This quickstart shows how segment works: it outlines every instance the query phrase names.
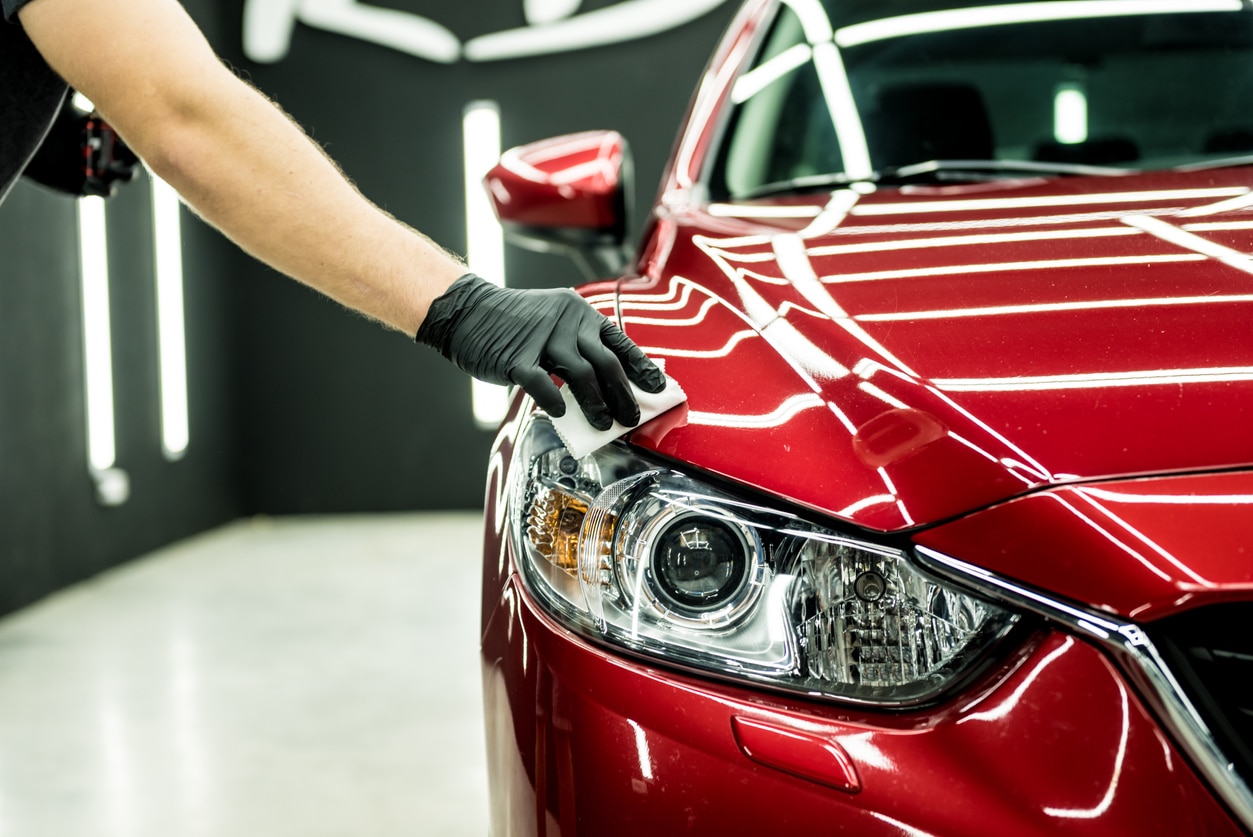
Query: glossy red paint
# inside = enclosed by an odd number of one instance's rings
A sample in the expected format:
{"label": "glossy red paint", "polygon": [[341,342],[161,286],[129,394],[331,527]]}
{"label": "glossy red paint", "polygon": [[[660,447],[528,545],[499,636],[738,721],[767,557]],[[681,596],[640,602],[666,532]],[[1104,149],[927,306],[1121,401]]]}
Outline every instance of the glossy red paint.
{"label": "glossy red paint", "polygon": [[[987,677],[958,701],[905,715],[864,712],[715,683],[650,667],[589,646],[539,613],[514,578],[505,585],[484,637],[484,687],[494,835],[532,835],[745,834],[846,833],[862,835],[981,835],[1238,834],[1238,830],[1158,729],[1141,703],[1102,654],[1075,638],[1053,633],[1039,635],[1019,657]],[[752,760],[736,739],[735,724],[748,723],[839,747],[860,779],[856,794]]]}
{"label": "glossy red paint", "polygon": [[915,536],[916,542],[1069,600],[1087,603],[1128,619],[1151,621],[1201,604],[1248,599],[1253,592],[1253,473],[1241,472],[1170,477],[1063,487],[1022,498]]}
{"label": "glossy red paint", "polygon": [[[956,188],[882,189],[857,201],[837,228],[813,227],[826,198],[703,207],[664,201],[654,234],[668,239],[645,244],[650,275],[622,282],[617,310],[626,332],[667,367],[689,394],[688,424],[660,434],[647,428],[635,437],[639,445],[868,528],[895,531],[933,523],[1048,485],[1090,479],[1253,466],[1253,442],[1241,415],[1253,392],[1250,268],[1242,254],[1253,249],[1253,229],[1240,208],[1226,212],[1214,205],[1247,192],[1253,179],[1246,170],[1017,181]],[[752,448],[761,454],[747,461],[739,451]],[[800,217],[770,217],[781,210]]]}
{"label": "glossy red paint", "polygon": [[[693,472],[722,476],[763,503],[810,508],[819,520],[872,541],[926,546],[1066,602],[1144,623],[1204,605],[1253,597],[1253,439],[1243,421],[1253,394],[1253,172],[1247,168],[1000,180],[956,186],[875,187],[721,204],[708,202],[701,184],[732,90],[774,3],[754,0],[743,7],[702,78],[629,276],[580,291],[682,382],[689,402],[630,433],[629,442]],[[483,596],[483,658],[493,835],[743,834],[974,835],[1238,834],[1242,832],[1130,684],[1152,690],[1140,672],[1129,677],[1077,627],[1043,626],[937,705],[891,712],[767,691],[746,680],[716,680],[634,659],[624,648],[599,646],[557,624],[524,588],[505,531],[513,442],[530,403],[518,398],[498,438],[489,469]],[[520,202],[501,215],[518,223],[588,229],[604,223],[594,201],[555,209],[553,178],[517,181]],[[552,153],[552,173],[578,171],[578,160]],[[542,213],[516,216],[531,199]]]}
{"label": "glossy red paint", "polygon": [[589,230],[615,229],[621,224],[622,186],[620,175],[626,148],[625,139],[616,131],[590,131],[542,141],[510,150],[484,179],[497,216],[505,223],[518,226]]}

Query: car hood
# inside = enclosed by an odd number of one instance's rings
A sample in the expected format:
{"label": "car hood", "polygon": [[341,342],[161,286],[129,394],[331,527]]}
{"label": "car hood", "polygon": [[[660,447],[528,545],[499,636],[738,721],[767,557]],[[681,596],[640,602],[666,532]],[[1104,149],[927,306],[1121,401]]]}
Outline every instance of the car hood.
{"label": "car hood", "polygon": [[662,206],[641,254],[640,277],[621,281],[613,298],[623,328],[685,388],[689,403],[633,432],[633,444],[870,529],[892,531],[932,524],[1052,484],[1127,476],[1222,469],[1253,464],[1253,441],[1243,412],[1253,400],[1253,174],[1243,168],[1185,173],[1002,181],[966,186],[883,189],[731,204],[694,204],[673,196]]}

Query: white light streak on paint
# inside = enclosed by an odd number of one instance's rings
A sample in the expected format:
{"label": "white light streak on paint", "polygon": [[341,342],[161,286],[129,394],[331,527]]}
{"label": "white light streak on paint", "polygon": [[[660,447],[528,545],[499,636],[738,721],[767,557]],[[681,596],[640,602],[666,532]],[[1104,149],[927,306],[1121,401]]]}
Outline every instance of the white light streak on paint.
{"label": "white light streak on paint", "polygon": [[1203,255],[1242,272],[1253,273],[1253,257],[1241,252],[1201,237],[1153,217],[1137,215],[1122,219],[1125,224],[1142,230],[1162,240]]}
{"label": "white light streak on paint", "polygon": [[658,356],[671,357],[703,358],[707,359],[727,357],[742,342],[747,339],[757,337],[759,333],[749,330],[734,333],[724,345],[716,349],[704,350],[678,349],[667,347],[640,347],[650,357]]}
{"label": "white light streak on paint", "polygon": [[695,315],[685,319],[673,319],[649,317],[622,316],[622,324],[635,324],[669,326],[692,326],[700,324],[704,320],[708,313],[718,302],[717,298],[709,297],[703,303]]}
{"label": "white light streak on paint", "polygon": [[1118,373],[1099,373],[1068,375],[989,378],[934,379],[932,383],[941,390],[952,392],[994,392],[1070,390],[1096,388],[1194,384],[1201,383],[1229,383],[1253,381],[1253,367],[1222,367],[1172,370],[1149,370]]}
{"label": "white light streak on paint", "polygon": [[[501,155],[501,135],[499,107],[494,101],[480,100],[467,105],[463,114],[464,171],[467,240],[467,259],[469,268],[480,276],[500,286],[505,286],[504,242],[503,234],[482,183],[484,176],[496,165]],[[493,428],[504,418],[508,407],[508,392],[506,387],[489,384],[475,379],[472,383],[472,408],[475,421],[480,427]]]}
{"label": "white light streak on paint", "polygon": [[875,506],[896,504],[897,498],[893,495],[885,494],[868,497],[837,511],[836,515],[842,517],[850,517],[860,512]]}
{"label": "white light streak on paint", "polygon": [[189,418],[182,249],[179,198],[171,187],[155,175],[151,175],[157,314],[162,433],[162,447],[166,459],[177,460],[184,455],[189,443]]}
{"label": "white light streak on paint", "polygon": [[622,293],[619,299],[622,312],[639,311],[681,310],[689,304],[694,287],[688,280],[671,280],[671,288],[665,297],[658,297],[647,295]]}
{"label": "white light streak on paint", "polygon": [[908,249],[929,249],[946,247],[981,246],[992,244],[1063,240],[1068,241],[1077,239],[1132,236],[1139,233],[1124,226],[1087,229],[1068,229],[1004,233],[940,236],[812,247],[809,252],[813,258],[846,254],[896,251]]}
{"label": "white light streak on paint", "polygon": [[634,732],[641,774],[646,779],[650,780],[654,778],[651,756],[645,732],[636,721],[627,719]]}
{"label": "white light streak on paint", "polygon": [[1194,305],[1233,304],[1244,304],[1253,303],[1253,295],[1231,295],[1223,296],[1177,297],[1085,301],[1066,303],[1049,303],[962,309],[945,309],[858,315],[854,318],[862,322],[898,322],[993,316],[1002,316],[1118,309],[1137,309],[1151,307],[1174,307]]}
{"label": "white light streak on paint", "polygon": [[798,234],[800,238],[805,239],[829,234],[842,223],[861,197],[859,193],[851,189],[842,189],[834,192],[822,210],[808,226]]}
{"label": "white light streak on paint", "polygon": [[1131,203],[1155,203],[1182,200],[1203,200],[1247,195],[1251,190],[1247,187],[1223,187],[1217,188],[1061,195],[1018,198],[927,201],[881,204],[859,204],[851,213],[860,216],[878,216],[927,213],[932,212],[963,212],[1028,209],[1059,206]]}
{"label": "white light streak on paint", "polygon": [[1088,138],[1088,101],[1084,90],[1076,84],[1070,83],[1058,86],[1054,96],[1054,137],[1061,144],[1077,144],[1085,142]]}
{"label": "white light streak on paint", "polygon": [[917,377],[916,373],[853,320],[837,302],[815,273],[801,238],[793,235],[782,235],[774,239],[774,249],[780,269],[806,301],[870,350],[906,375]]}
{"label": "white light streak on paint", "polygon": [[809,44],[796,44],[745,74],[737,79],[732,89],[731,100],[734,104],[741,104],[774,83],[808,62],[813,54]]}
{"label": "white light streak on paint", "polygon": [[[1076,493],[1090,505],[1098,510],[1104,518],[1121,529],[1127,534],[1122,538],[1113,538],[1119,541],[1137,541],[1147,549],[1175,568],[1179,575],[1190,579],[1200,586],[1212,589],[1216,587],[1215,583],[1205,578],[1155,541],[1145,536],[1139,528],[1131,525],[1108,508],[1080,489]],[[1172,581],[1171,577],[1128,547],[1124,547],[1125,551],[1137,558],[1139,562],[1167,581]],[[1066,503],[1074,511],[1074,506]]]}
{"label": "white light streak on paint", "polygon": [[1242,9],[1241,0],[1053,0],[1049,2],[1022,3],[917,13],[869,21],[842,28],[835,33],[835,40],[842,48],[902,36],[1011,24],[1157,14],[1205,12],[1236,12]]}
{"label": "white light streak on paint", "polygon": [[112,467],[116,461],[108,263],[105,205],[101,197],[85,197],[78,201],[80,272],[82,300],[87,426],[88,465],[95,471],[104,471]]}
{"label": "white light streak on paint", "polygon": [[1216,495],[1200,494],[1178,495],[1160,495],[1134,494],[1103,489],[1083,487],[1077,489],[1080,494],[1122,504],[1142,504],[1155,505],[1159,504],[1176,505],[1253,505],[1253,495]]}
{"label": "white light streak on paint", "polygon": [[1044,812],[1054,817],[1072,819],[1096,819],[1104,815],[1109,809],[1116,796],[1126,757],[1130,725],[1128,692],[1122,684],[1118,682],[1122,713],[1122,725],[1119,744],[1115,758],[1109,784],[1103,797],[1096,805],[1088,809],[1069,809],[1045,807]]}
{"label": "white light streak on paint", "polygon": [[909,405],[889,394],[875,385],[865,381],[858,384],[858,389],[870,396],[882,401],[892,407],[899,409],[909,409]]}
{"label": "white light streak on paint", "polygon": [[1246,195],[1215,203],[1189,209],[1177,213],[1177,217],[1195,217],[1221,214],[1229,212],[1247,209],[1253,206],[1253,192]]}
{"label": "white light streak on paint", "polygon": [[1222,231],[1253,230],[1253,221],[1235,221],[1233,222],[1210,222],[1187,224],[1183,225],[1183,229],[1190,231],[1200,232],[1205,231]]}
{"label": "white light streak on paint", "polygon": [[764,428],[779,427],[804,410],[825,406],[825,401],[815,393],[805,393],[788,398],[772,411],[766,414],[746,415],[689,411],[688,416],[688,424],[718,427],[751,428]]}
{"label": "white light streak on paint", "polygon": [[1156,264],[1201,261],[1207,257],[1201,255],[1179,254],[1146,254],[1142,256],[1046,260],[987,264],[957,265],[833,275],[821,277],[823,282],[837,284],[911,278],[925,278],[952,275],[1093,267],[1106,267],[1124,265],[1146,266]]}
{"label": "white light streak on paint", "polygon": [[1023,696],[1039,676],[1058,658],[1067,652],[1076,642],[1073,637],[1066,637],[1063,643],[1035,664],[1010,695],[998,701],[989,709],[968,714],[957,721],[957,726],[972,721],[997,722],[1009,716],[1021,700]]}

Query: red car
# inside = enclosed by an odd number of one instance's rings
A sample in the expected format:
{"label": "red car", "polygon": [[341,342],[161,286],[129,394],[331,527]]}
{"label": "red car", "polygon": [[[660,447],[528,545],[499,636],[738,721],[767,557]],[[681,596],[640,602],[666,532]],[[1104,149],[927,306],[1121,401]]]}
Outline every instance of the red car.
{"label": "red car", "polygon": [[684,387],[688,401],[580,460],[567,452],[546,416],[519,393],[500,432],[488,473],[481,641],[493,835],[1232,835],[1253,828],[1253,198],[1253,6],[1240,0],[750,0],[738,14],[703,76],[639,244],[623,262],[627,147],[612,131],[573,135],[509,151],[487,180],[500,217],[517,236],[575,252],[606,280],[579,289]]}

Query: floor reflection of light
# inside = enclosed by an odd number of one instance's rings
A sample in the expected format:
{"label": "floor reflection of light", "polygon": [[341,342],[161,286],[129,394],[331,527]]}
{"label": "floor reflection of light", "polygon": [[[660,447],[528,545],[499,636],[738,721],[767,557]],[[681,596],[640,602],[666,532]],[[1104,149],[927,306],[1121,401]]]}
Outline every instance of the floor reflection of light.
{"label": "floor reflection of light", "polygon": [[184,631],[176,631],[170,638],[170,696],[173,720],[173,739],[179,768],[185,816],[192,821],[201,821],[208,811],[205,740],[198,698],[201,688],[197,650],[191,635]]}
{"label": "floor reflection of light", "polygon": [[106,795],[107,819],[111,832],[119,837],[133,837],[136,831],[136,813],[135,806],[137,794],[132,757],[132,742],[125,722],[125,711],[121,705],[116,682],[107,682],[102,684],[99,707],[100,741],[104,772],[103,789]]}
{"label": "floor reflection of light", "polygon": [[[1129,736],[1130,719],[1128,694],[1126,688],[1119,682],[1118,687],[1121,699],[1122,725],[1118,749],[1107,789],[1101,800],[1093,808],[1083,809],[1068,809],[1049,807],[1044,808],[1045,813],[1053,817],[1072,819],[1095,819],[1107,813],[1116,795],[1125,760]],[[1090,751],[1099,752],[1090,748]]]}

